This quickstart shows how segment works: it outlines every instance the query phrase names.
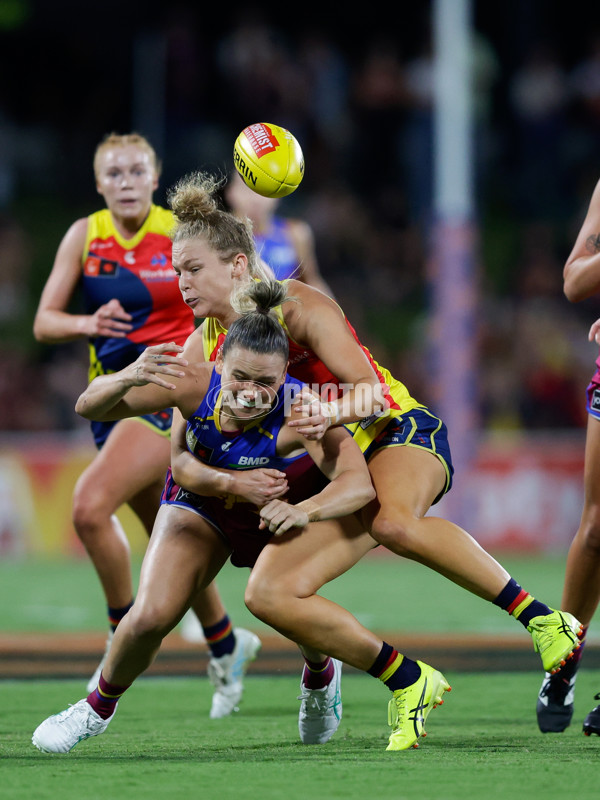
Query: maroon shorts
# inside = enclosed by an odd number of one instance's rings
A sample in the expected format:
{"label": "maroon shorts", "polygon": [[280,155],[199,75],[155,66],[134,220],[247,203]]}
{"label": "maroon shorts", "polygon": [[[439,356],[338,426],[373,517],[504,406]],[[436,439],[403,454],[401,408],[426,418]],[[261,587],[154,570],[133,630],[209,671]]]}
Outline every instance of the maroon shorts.
{"label": "maroon shorts", "polygon": [[[231,550],[230,560],[235,567],[253,567],[261,551],[273,536],[268,530],[259,530],[260,519],[258,509],[253,503],[198,495],[184,489],[175,483],[169,467],[161,499],[161,505],[171,505],[187,509],[200,516],[208,522]],[[294,504],[321,491],[328,481],[308,456],[294,462],[286,471],[290,489],[284,500]]]}

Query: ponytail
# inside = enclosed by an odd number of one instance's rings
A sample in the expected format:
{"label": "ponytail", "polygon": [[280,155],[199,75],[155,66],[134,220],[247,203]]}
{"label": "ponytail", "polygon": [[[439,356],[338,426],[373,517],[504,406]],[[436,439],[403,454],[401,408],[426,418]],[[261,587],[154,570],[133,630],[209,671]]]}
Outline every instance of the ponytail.
{"label": "ponytail", "polygon": [[261,354],[280,353],[287,362],[289,355],[289,345],[286,333],[272,309],[293,298],[288,297],[285,284],[268,278],[261,281],[254,281],[235,297],[235,305],[232,297],[232,306],[241,316],[229,327],[222,349],[223,357],[233,347],[237,346]]}

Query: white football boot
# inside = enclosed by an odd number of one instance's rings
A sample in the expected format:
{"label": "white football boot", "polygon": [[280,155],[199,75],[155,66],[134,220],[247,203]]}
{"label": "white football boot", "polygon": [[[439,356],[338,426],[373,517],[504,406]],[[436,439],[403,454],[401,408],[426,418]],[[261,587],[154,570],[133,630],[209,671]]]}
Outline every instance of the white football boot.
{"label": "white football boot", "polygon": [[65,710],[44,720],[36,729],[32,737],[32,743],[41,751],[47,753],[68,753],[80,742],[86,739],[103,733],[114,716],[115,711],[108,719],[104,719],[97,714],[87,702],[85,698]]}
{"label": "white football boot", "polygon": [[330,683],[325,687],[318,689],[309,689],[300,681],[301,695],[297,698],[301,701],[298,724],[301,741],[305,744],[322,744],[328,741],[338,729],[342,716],[341,681],[342,663],[336,659],[332,659],[334,666],[334,675]]}
{"label": "white football boot", "polygon": [[238,710],[238,705],[241,700],[243,692],[243,678],[250,662],[254,660],[261,647],[261,642],[258,636],[250,631],[236,627],[234,631],[236,643],[232,653],[216,658],[211,658],[208,667],[208,676],[215,689],[212,700],[210,715],[211,719],[223,718]]}

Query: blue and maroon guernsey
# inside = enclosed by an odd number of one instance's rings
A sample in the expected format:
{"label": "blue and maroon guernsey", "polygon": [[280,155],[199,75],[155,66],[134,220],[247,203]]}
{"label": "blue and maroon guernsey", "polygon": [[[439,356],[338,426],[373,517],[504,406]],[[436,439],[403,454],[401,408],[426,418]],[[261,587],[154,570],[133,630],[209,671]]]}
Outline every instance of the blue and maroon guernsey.
{"label": "blue and maroon guernsey", "polygon": [[[293,504],[316,494],[326,485],[327,479],[306,453],[290,458],[277,455],[277,438],[285,419],[287,403],[283,400],[297,393],[302,387],[302,383],[288,376],[278,393],[276,402],[270,412],[258,421],[251,421],[239,432],[222,431],[219,418],[222,397],[221,376],[213,369],[208,391],[198,409],[188,420],[186,431],[186,443],[191,453],[202,462],[212,466],[232,470],[243,470],[257,468],[270,468],[286,472],[290,489],[284,499]],[[212,524],[231,548],[231,563],[236,566],[253,566],[259,554],[272,535],[269,531],[257,529],[260,521],[257,507],[243,499],[230,495],[224,498],[199,496],[184,489],[175,484],[169,469],[161,503],[179,506],[193,510]]]}
{"label": "blue and maroon guernsey", "polygon": [[279,390],[271,411],[259,420],[251,421],[239,432],[228,432],[221,429],[219,418],[223,394],[221,383],[221,375],[213,368],[208,389],[204,398],[195,413],[188,418],[186,430],[186,443],[191,453],[206,464],[227,469],[245,469],[260,466],[284,471],[292,462],[301,459],[311,460],[305,453],[292,459],[277,455],[277,436],[285,419],[286,407],[284,397],[292,398],[301,391],[304,384],[288,376]]}
{"label": "blue and maroon guernsey", "polygon": [[257,251],[262,260],[266,262],[278,280],[283,280],[289,278],[299,278],[300,266],[297,252],[289,232],[290,224],[285,218],[276,216],[272,218],[267,229],[263,231],[254,231],[254,237]]}

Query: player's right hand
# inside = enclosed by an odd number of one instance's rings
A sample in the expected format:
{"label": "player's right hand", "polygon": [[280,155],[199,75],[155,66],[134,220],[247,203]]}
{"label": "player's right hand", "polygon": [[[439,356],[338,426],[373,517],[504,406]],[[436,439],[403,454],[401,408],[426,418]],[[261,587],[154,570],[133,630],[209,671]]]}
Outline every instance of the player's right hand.
{"label": "player's right hand", "polygon": [[132,316],[126,312],[118,299],[114,298],[107,303],[99,307],[94,314],[89,316],[89,324],[86,331],[87,335],[93,337],[103,336],[104,337],[121,338],[125,337],[128,332],[132,330],[131,320]]}
{"label": "player's right hand", "polygon": [[592,325],[590,329],[588,334],[588,338],[590,342],[595,342],[600,345],[600,319],[597,319]]}
{"label": "player's right hand", "polygon": [[286,474],[274,469],[260,468],[245,470],[235,471],[231,493],[244,499],[260,507],[272,500],[283,496],[288,490],[288,483]]}
{"label": "player's right hand", "polygon": [[175,385],[161,376],[185,377],[185,373],[182,368],[188,365],[188,361],[180,356],[183,351],[183,347],[172,342],[148,347],[141,354],[138,359],[123,370],[125,383],[131,386],[142,386],[152,383],[168,389],[176,389]]}

